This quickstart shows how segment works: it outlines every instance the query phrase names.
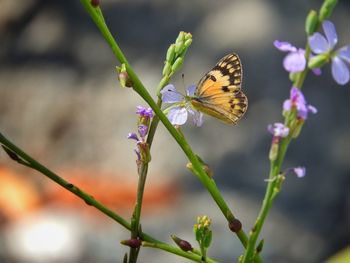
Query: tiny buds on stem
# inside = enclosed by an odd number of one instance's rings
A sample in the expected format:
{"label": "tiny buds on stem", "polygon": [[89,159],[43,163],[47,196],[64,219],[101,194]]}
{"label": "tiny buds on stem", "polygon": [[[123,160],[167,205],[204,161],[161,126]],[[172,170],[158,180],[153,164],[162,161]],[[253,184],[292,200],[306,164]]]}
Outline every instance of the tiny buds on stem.
{"label": "tiny buds on stem", "polygon": [[256,247],[256,252],[259,253],[262,251],[264,244],[264,239],[262,239],[258,244],[257,249]]}
{"label": "tiny buds on stem", "polygon": [[140,159],[142,163],[149,163],[151,160],[151,156],[149,147],[148,143],[144,142],[142,142],[138,144],[140,155]]}
{"label": "tiny buds on stem", "polygon": [[100,2],[99,0],[91,0],[90,2],[92,6],[96,8],[97,7],[99,6]]}
{"label": "tiny buds on stem", "polygon": [[130,246],[128,247],[135,248],[139,248],[142,244],[142,240],[137,238],[135,239],[122,240],[120,243],[123,245]]}
{"label": "tiny buds on stem", "polygon": [[327,54],[322,54],[315,56],[311,58],[310,59],[308,63],[308,67],[311,69],[319,68],[321,67],[328,62],[330,58],[329,54],[325,53]]}
{"label": "tiny buds on stem", "polygon": [[120,84],[123,88],[128,87],[128,88],[133,87],[133,85],[132,81],[129,76],[126,70],[126,66],[123,63],[121,67],[116,67],[117,74]]}
{"label": "tiny buds on stem", "polygon": [[319,24],[318,15],[317,17],[317,12],[315,10],[311,10],[307,16],[305,23],[305,30],[308,36],[312,35],[315,31],[316,33]]}
{"label": "tiny buds on stem", "polygon": [[294,137],[294,139],[298,137],[305,122],[305,120],[301,118],[297,118],[293,125],[293,128],[291,130],[291,135],[293,139]]}
{"label": "tiny buds on stem", "polygon": [[328,19],[331,14],[332,14],[333,10],[336,5],[338,1],[336,0],[325,0],[323,4],[320,9],[319,16],[320,21],[322,22],[327,19]]}
{"label": "tiny buds on stem", "polygon": [[274,137],[272,141],[272,142],[269,153],[269,157],[270,161],[275,161],[277,159],[279,148],[279,144],[280,138],[278,137]]}
{"label": "tiny buds on stem", "polygon": [[174,72],[181,68],[182,64],[183,64],[184,60],[182,57],[178,57],[175,61],[171,68],[172,71]]}
{"label": "tiny buds on stem", "polygon": [[228,225],[230,230],[235,233],[238,233],[242,228],[242,223],[240,222],[241,221],[235,218],[236,219],[232,219],[234,220],[230,221]]}
{"label": "tiny buds on stem", "polygon": [[172,63],[174,59],[176,54],[175,49],[175,44],[171,44],[167,51],[166,57],[166,61],[170,63]]}
{"label": "tiny buds on stem", "polygon": [[182,250],[187,252],[188,251],[192,251],[193,249],[192,245],[187,241],[182,239],[181,239],[175,235],[171,235],[171,237],[173,240]]}
{"label": "tiny buds on stem", "polygon": [[172,72],[172,67],[169,61],[165,61],[165,64],[163,68],[162,75],[165,76],[170,76]]}

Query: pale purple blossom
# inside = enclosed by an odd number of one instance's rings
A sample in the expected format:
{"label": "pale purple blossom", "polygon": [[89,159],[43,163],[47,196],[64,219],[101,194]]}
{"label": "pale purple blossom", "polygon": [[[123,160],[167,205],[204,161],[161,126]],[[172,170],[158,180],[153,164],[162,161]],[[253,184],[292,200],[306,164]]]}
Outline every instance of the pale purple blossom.
{"label": "pale purple blossom", "polygon": [[284,125],[285,124],[279,123],[276,123],[268,125],[268,130],[274,137],[283,138],[288,136],[289,132],[289,128]]}
{"label": "pale purple blossom", "polygon": [[315,114],[317,113],[317,109],[313,106],[312,105],[308,105],[303,94],[300,89],[296,88],[297,87],[292,87],[290,93],[290,98],[284,101],[283,106],[283,111],[290,111],[294,108],[296,109],[298,117],[304,120],[306,120],[309,112]]}
{"label": "pale purple blossom", "polygon": [[188,118],[188,115],[191,115],[193,120],[194,124],[199,127],[203,124],[203,114],[192,107],[190,102],[190,98],[194,96],[194,93],[197,86],[193,85],[189,86],[186,91],[186,96],[177,91],[174,85],[170,84],[166,86],[161,90],[162,98],[163,103],[173,103],[173,105],[169,107],[168,111],[167,116],[170,122],[174,125],[181,125],[185,124]]}
{"label": "pale purple blossom", "polygon": [[303,178],[306,174],[306,168],[304,167],[298,166],[300,167],[296,167],[292,168],[292,171],[296,174],[298,178]]}
{"label": "pale purple blossom", "polygon": [[305,50],[300,48],[297,48],[288,42],[275,40],[274,42],[274,46],[278,49],[283,52],[289,52],[286,56],[283,61],[283,65],[286,71],[290,72],[291,73],[300,72],[304,70],[306,66]]}
{"label": "pale purple blossom", "polygon": [[325,20],[322,24],[323,29],[325,36],[317,32],[309,37],[309,44],[312,52],[318,55],[323,54],[330,55],[332,62],[332,75],[335,81],[340,85],[344,85],[349,82],[350,78],[350,74],[349,69],[345,62],[350,63],[350,45],[345,46],[341,48],[336,51],[332,51],[337,43],[338,39],[337,33],[334,25],[332,22]]}

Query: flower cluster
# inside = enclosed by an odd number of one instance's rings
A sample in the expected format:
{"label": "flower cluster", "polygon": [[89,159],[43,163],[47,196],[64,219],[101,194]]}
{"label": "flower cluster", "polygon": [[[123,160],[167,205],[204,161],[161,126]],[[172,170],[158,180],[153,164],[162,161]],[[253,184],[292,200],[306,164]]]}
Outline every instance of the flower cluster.
{"label": "flower cluster", "polygon": [[313,106],[308,104],[307,103],[303,94],[300,89],[296,88],[297,87],[292,87],[290,93],[290,98],[284,101],[283,106],[283,111],[284,115],[285,115],[295,109],[297,113],[297,118],[299,118],[303,120],[306,120],[309,112],[315,114],[317,113],[317,109]]}
{"label": "flower cluster", "polygon": [[137,157],[137,162],[149,162],[150,158],[149,147],[146,141],[146,137],[148,133],[151,118],[153,118],[154,114],[152,109],[150,108],[146,108],[141,106],[137,106],[136,114],[138,115],[138,125],[137,134],[133,132],[129,133],[127,137],[128,139],[132,139],[136,141],[137,146],[138,147],[134,150],[138,158]]}
{"label": "flower cluster", "polygon": [[188,118],[188,114],[192,116],[193,122],[199,128],[203,123],[203,114],[195,109],[193,107],[189,99],[194,96],[196,86],[194,85],[189,86],[186,91],[186,96],[177,91],[174,85],[170,84],[161,89],[162,101],[165,103],[172,103],[172,105],[168,108],[165,111],[170,122],[174,125],[181,125],[185,124]]}

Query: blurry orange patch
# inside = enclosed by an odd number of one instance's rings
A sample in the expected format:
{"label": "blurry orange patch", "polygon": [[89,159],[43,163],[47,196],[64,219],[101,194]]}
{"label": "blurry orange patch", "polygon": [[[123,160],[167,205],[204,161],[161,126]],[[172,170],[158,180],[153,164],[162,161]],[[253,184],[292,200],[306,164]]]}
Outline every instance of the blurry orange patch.
{"label": "blurry orange patch", "polygon": [[30,212],[38,206],[40,198],[36,188],[33,182],[29,179],[24,176],[19,175],[12,171],[7,168],[0,166],[0,214],[6,219],[11,219],[11,220],[19,218]]}
{"label": "blurry orange patch", "polygon": [[[123,180],[123,177],[128,178],[132,176],[137,176],[137,174],[126,174],[117,176],[83,170],[74,169],[60,173],[60,175],[68,181],[94,197],[98,201],[118,212],[132,211],[135,205],[137,184],[129,181],[131,180]],[[163,181],[162,183],[146,182],[143,204],[143,213],[151,212],[152,210],[170,206],[179,195],[179,191],[174,183]],[[62,203],[66,206],[83,207],[87,207],[85,203],[78,197],[59,186],[51,182],[47,195],[48,201],[53,201]]]}

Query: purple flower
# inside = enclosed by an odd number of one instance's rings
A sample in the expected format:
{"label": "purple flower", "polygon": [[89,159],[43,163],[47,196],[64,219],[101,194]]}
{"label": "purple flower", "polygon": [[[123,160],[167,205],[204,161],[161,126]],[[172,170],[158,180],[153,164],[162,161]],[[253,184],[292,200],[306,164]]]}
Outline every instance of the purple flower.
{"label": "purple flower", "polygon": [[305,167],[296,167],[292,168],[292,171],[296,174],[298,178],[303,178],[305,176],[306,172],[306,171]]}
{"label": "purple flower", "polygon": [[138,142],[139,140],[139,139],[136,133],[129,133],[127,137],[127,139],[132,139]]}
{"label": "purple flower", "polygon": [[286,111],[290,111],[294,108],[296,109],[298,117],[304,120],[306,120],[309,112],[313,113],[317,113],[317,109],[313,106],[312,105],[308,105],[303,94],[298,88],[294,87],[292,87],[290,93],[290,98],[284,101],[283,106],[283,110]]}
{"label": "purple flower", "polygon": [[167,114],[168,118],[173,125],[182,125],[186,123],[189,114],[192,116],[194,124],[199,127],[203,124],[203,114],[193,108],[190,102],[190,98],[194,96],[194,93],[197,86],[193,85],[189,86],[186,91],[186,97],[177,91],[174,85],[170,84],[166,86],[161,90],[162,98],[163,103],[173,103],[173,105],[168,108],[168,112]]}
{"label": "purple flower", "polygon": [[150,108],[146,108],[142,106],[137,106],[137,108],[136,113],[141,117],[145,117],[152,118],[154,115],[153,110]]}
{"label": "purple flower", "polygon": [[283,61],[283,65],[286,71],[293,73],[296,72],[300,72],[304,70],[306,66],[305,50],[300,48],[298,49],[290,43],[276,40],[274,42],[274,46],[281,51],[286,52],[288,52],[287,56],[285,57]]}
{"label": "purple flower", "polygon": [[284,125],[285,124],[279,123],[275,123],[272,125],[268,125],[268,130],[274,137],[283,138],[288,136],[289,132],[289,128]]}
{"label": "purple flower", "polygon": [[317,32],[309,37],[309,44],[311,49],[314,53],[318,55],[323,54],[329,55],[332,61],[332,74],[335,81],[340,85],[344,85],[349,82],[350,78],[349,68],[347,66],[345,62],[350,63],[350,45],[345,46],[341,48],[336,51],[332,51],[337,43],[338,39],[337,33],[333,23],[327,20],[322,23],[322,25],[325,36]]}

